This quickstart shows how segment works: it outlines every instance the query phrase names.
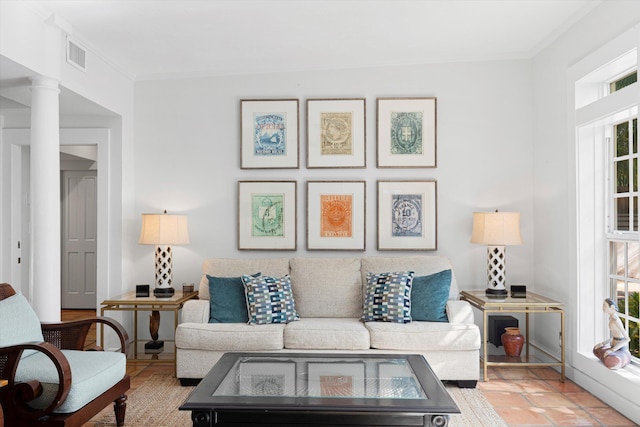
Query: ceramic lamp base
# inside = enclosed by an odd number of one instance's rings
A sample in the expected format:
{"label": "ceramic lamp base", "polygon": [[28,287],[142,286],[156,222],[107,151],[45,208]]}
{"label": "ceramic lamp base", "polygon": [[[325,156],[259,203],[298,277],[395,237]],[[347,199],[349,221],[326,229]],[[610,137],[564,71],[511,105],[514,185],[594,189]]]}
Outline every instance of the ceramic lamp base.
{"label": "ceramic lamp base", "polygon": [[498,298],[507,297],[509,292],[505,289],[499,289],[487,288],[485,292],[486,296],[489,297]]}
{"label": "ceramic lamp base", "polygon": [[175,293],[175,292],[174,288],[170,287],[165,287],[163,288],[155,288],[153,292],[155,297],[162,298],[168,298],[172,297]]}

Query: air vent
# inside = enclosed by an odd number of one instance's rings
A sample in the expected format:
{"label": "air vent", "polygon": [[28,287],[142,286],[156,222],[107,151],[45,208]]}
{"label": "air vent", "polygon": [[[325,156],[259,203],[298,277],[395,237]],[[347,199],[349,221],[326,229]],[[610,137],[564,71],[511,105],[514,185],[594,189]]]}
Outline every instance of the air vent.
{"label": "air vent", "polygon": [[86,50],[76,42],[67,37],[67,50],[66,54],[68,63],[83,71],[86,71]]}

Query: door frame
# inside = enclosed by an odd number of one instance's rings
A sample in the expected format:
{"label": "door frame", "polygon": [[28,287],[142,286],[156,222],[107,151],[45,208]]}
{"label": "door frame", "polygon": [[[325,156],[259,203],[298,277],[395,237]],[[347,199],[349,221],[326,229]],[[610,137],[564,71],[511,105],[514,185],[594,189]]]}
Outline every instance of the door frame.
{"label": "door frame", "polygon": [[[18,129],[2,129],[1,147],[3,160],[0,169],[3,183],[0,189],[0,200],[9,203],[9,207],[3,207],[2,212],[10,212],[9,218],[5,218],[0,225],[0,241],[3,246],[0,253],[8,252],[9,256],[3,255],[0,259],[0,273],[30,300],[33,292],[30,270],[30,255],[23,244],[31,239],[23,234],[23,218],[29,218],[29,212],[23,212],[23,199],[29,200],[29,189],[23,187],[23,177],[25,173],[22,160],[22,146],[30,146],[31,129],[25,128]],[[110,164],[109,166],[110,132],[109,128],[60,128],[60,145],[97,145],[98,182],[97,207],[98,211],[97,226],[97,276],[96,280],[97,296],[109,289],[109,231],[108,214],[111,209],[108,191]],[[28,269],[29,283],[23,283],[24,269]],[[23,262],[16,268],[18,256]],[[23,242],[21,249],[17,247],[17,241]],[[96,299],[96,307],[100,304]]]}

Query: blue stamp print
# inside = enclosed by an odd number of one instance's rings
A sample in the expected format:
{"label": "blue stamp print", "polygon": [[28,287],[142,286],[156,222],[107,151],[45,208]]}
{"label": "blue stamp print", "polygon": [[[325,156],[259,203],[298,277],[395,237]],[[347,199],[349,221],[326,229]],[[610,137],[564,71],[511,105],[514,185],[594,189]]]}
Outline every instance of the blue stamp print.
{"label": "blue stamp print", "polygon": [[286,156],[286,113],[272,113],[268,114],[260,113],[254,113],[254,154],[257,156]]}
{"label": "blue stamp print", "polygon": [[418,194],[394,194],[392,197],[392,237],[422,237],[423,233],[422,214],[423,206],[422,195]]}
{"label": "blue stamp print", "polygon": [[417,155],[423,153],[423,112],[391,112],[391,127],[390,125],[391,137],[390,150],[391,154],[402,154]]}

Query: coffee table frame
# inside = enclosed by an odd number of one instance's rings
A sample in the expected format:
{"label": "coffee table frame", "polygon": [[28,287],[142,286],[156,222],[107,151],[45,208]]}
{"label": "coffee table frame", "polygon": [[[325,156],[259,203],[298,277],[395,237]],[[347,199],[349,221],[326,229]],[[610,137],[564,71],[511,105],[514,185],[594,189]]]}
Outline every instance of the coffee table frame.
{"label": "coffee table frame", "polygon": [[[203,379],[179,409],[192,411],[193,427],[234,426],[284,426],[289,425],[328,426],[399,426],[446,427],[450,414],[459,414],[460,410],[426,361],[422,355],[375,354],[295,353],[286,353],[226,353]],[[238,360],[246,357],[268,359],[304,358],[315,359],[321,358],[354,361],[365,359],[379,359],[383,361],[391,358],[407,360],[428,399],[403,399],[348,397],[335,398],[329,397],[290,396],[275,397],[253,396],[213,396],[215,392]]]}

